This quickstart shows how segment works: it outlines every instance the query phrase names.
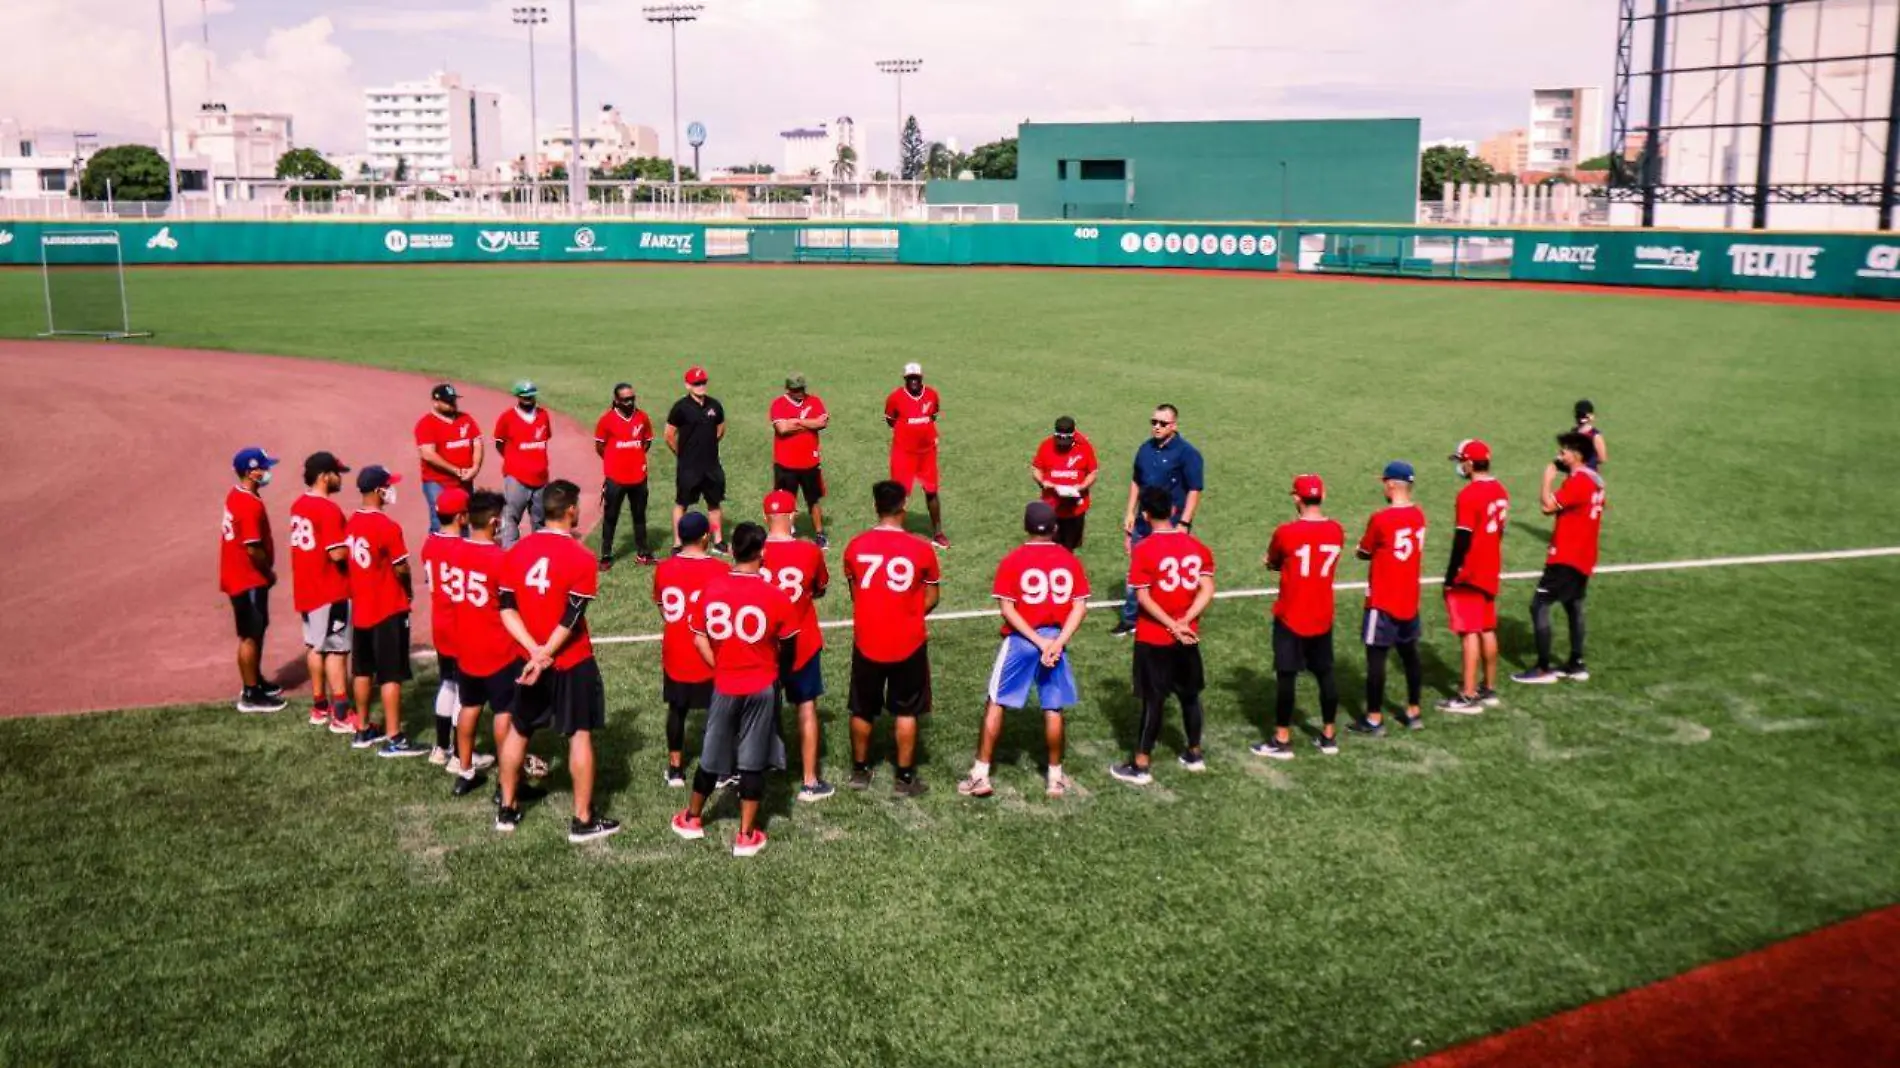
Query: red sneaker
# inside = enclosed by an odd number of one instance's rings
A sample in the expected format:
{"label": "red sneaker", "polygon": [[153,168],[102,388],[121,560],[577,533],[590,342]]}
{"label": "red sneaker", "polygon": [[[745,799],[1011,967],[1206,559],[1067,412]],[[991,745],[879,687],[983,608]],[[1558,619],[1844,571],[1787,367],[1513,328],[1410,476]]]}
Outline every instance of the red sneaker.
{"label": "red sneaker", "polygon": [[671,828],[674,833],[683,839],[694,840],[702,839],[704,835],[703,823],[702,819],[692,816],[688,810],[680,810],[671,821]]}
{"label": "red sneaker", "polygon": [[329,721],[329,729],[332,734],[353,735],[357,730],[354,717],[348,705],[343,706],[333,706]]}
{"label": "red sneaker", "polygon": [[310,726],[319,727],[328,725],[331,717],[329,708],[326,706],[313,704],[308,720]]}
{"label": "red sneaker", "polygon": [[951,544],[947,536],[938,531],[931,539],[932,544],[938,548],[943,549],[948,549]]}
{"label": "red sneaker", "polygon": [[742,832],[735,838],[733,849],[733,855],[740,858],[751,857],[756,855],[764,849],[768,843],[767,835],[762,831],[756,829],[749,835]]}

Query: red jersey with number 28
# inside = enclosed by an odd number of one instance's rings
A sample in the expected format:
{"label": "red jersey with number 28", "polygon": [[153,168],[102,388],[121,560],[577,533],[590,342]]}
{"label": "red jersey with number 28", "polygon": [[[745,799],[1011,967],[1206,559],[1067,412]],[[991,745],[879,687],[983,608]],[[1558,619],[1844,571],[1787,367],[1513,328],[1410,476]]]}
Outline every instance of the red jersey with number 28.
{"label": "red jersey with number 28", "polygon": [[880,663],[898,663],[907,659],[926,643],[925,587],[941,583],[939,560],[933,547],[919,535],[888,527],[875,527],[853,538],[846,548],[843,565],[852,593],[855,648],[868,659]]}
{"label": "red jersey with number 28", "polygon": [[400,526],[384,512],[358,509],[348,521],[345,530],[349,556],[349,578],[352,626],[367,629],[397,614],[408,611],[412,605],[396,573],[396,566],[407,559],[408,553]]}
{"label": "red jersey with number 28", "polygon": [[[1198,596],[1201,579],[1214,574],[1215,562],[1212,552],[1190,532],[1177,528],[1150,534],[1136,545],[1132,554],[1127,584],[1136,590],[1147,589],[1155,603],[1172,618],[1178,618],[1190,608]],[[1140,643],[1165,646],[1175,644],[1174,635],[1144,610],[1137,617],[1135,638]],[[1198,634],[1199,619],[1190,624],[1192,630]]]}
{"label": "red jersey with number 28", "polygon": [[340,507],[330,498],[314,493],[304,493],[292,504],[289,540],[295,611],[307,613],[349,598],[347,566],[330,558],[331,549],[346,547],[345,518]]}
{"label": "red jersey with number 28", "polygon": [[267,585],[267,580],[250,556],[247,546],[260,543],[267,561],[274,562],[274,548],[268,515],[260,497],[244,488],[235,486],[227,493],[221,525],[220,585],[226,596],[235,596],[250,589]]}
{"label": "red jersey with number 28", "polygon": [[794,668],[803,667],[824,645],[813,598],[817,589],[829,585],[830,577],[824,552],[813,543],[794,538],[767,538],[764,548],[761,572],[767,582],[777,587],[792,602],[798,618],[799,628],[794,657]]}
{"label": "red jersey with number 28", "polygon": [[1582,468],[1570,473],[1555,494],[1558,509],[1547,557],[1547,564],[1570,566],[1589,577],[1597,566],[1602,513],[1606,496],[1602,476],[1595,470]]}
{"label": "red jersey with number 28", "polygon": [[456,605],[458,668],[467,674],[485,676],[496,674],[524,657],[525,652],[503,626],[499,601],[499,583],[505,564],[505,552],[496,542],[454,538],[455,544],[447,547],[444,585]]}
{"label": "red jersey with number 28", "polygon": [[454,564],[452,557],[454,550],[463,540],[460,536],[446,534],[438,531],[426,536],[421,553],[430,594],[432,640],[441,656],[458,657],[458,606],[452,594]]}
{"label": "red jersey with number 28", "polygon": [[1458,574],[1452,577],[1455,584],[1475,588],[1495,598],[1500,588],[1502,563],[1501,542],[1508,521],[1509,494],[1498,480],[1488,478],[1473,480],[1460,491],[1456,504],[1456,528],[1471,533],[1470,543]]}
{"label": "red jersey with number 28", "polygon": [[929,452],[938,446],[938,432],[936,420],[941,410],[940,398],[934,388],[925,386],[919,395],[913,396],[906,389],[899,387],[888,396],[885,408],[886,418],[892,421],[893,431],[892,448],[897,451]]}
{"label": "red jersey with number 28", "polygon": [[[529,535],[507,551],[500,589],[513,593],[518,613],[534,641],[545,642],[561,624],[571,595],[591,600],[597,595],[599,567],[596,557],[565,530],[545,529]],[[554,657],[553,665],[556,670],[570,670],[594,655],[585,618]]]}
{"label": "red jersey with number 28", "polygon": [[1427,524],[1425,513],[1415,505],[1385,507],[1371,516],[1358,548],[1371,558],[1366,606],[1399,620],[1415,619],[1419,612],[1421,567]]}
{"label": "red jersey with number 28", "polygon": [[706,636],[714,649],[713,679],[715,691],[732,696],[747,696],[772,687],[778,679],[780,642],[797,636],[799,628],[798,612],[785,594],[758,574],[735,571],[709,580],[688,621],[693,634]]}
{"label": "red jersey with number 28", "polygon": [[1303,637],[1313,637],[1331,631],[1335,618],[1334,581],[1345,538],[1343,527],[1337,521],[1329,519],[1298,519],[1283,524],[1274,532],[1268,552],[1269,566],[1277,568],[1280,576],[1280,588],[1273,605],[1273,615],[1294,633]]}
{"label": "red jersey with number 28", "polygon": [[[1029,542],[1010,552],[999,563],[992,587],[994,599],[1013,603],[1021,617],[1033,628],[1065,626],[1075,601],[1085,601],[1091,593],[1083,564],[1072,551],[1052,542]],[[1015,632],[1006,621],[1000,629],[1003,637]]]}
{"label": "red jersey with number 28", "polygon": [[728,572],[729,565],[712,557],[675,555],[662,561],[654,571],[653,599],[661,608],[663,622],[662,641],[662,663],[665,676],[677,682],[694,683],[710,681],[713,677],[712,670],[696,650],[690,628],[690,613],[709,581]]}

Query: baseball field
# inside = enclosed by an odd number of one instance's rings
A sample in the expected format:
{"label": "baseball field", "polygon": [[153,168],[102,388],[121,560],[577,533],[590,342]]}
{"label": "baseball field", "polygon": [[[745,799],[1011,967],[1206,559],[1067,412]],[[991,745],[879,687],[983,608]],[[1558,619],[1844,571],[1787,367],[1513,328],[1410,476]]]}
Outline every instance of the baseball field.
{"label": "baseball field", "polygon": [[[755,519],[770,469],[766,407],[789,371],[803,372],[834,415],[824,446],[835,531],[862,529],[887,451],[880,402],[912,359],[944,397],[945,612],[986,609],[993,565],[1018,540],[1033,448],[1064,413],[1095,441],[1109,475],[1082,554],[1099,593],[1119,589],[1122,474],[1156,403],[1171,402],[1208,465],[1197,532],[1216,552],[1221,590],[1259,591],[1274,584],[1258,560],[1297,472],[1325,476],[1329,510],[1355,537],[1376,505],[1385,461],[1412,460],[1431,527],[1425,574],[1442,574],[1457,483],[1446,454],[1460,438],[1484,437],[1518,506],[1504,546],[1508,573],[1539,568],[1550,526],[1533,508],[1540,474],[1577,398],[1592,398],[1610,446],[1604,564],[1590,591],[1590,682],[1505,690],[1503,707],[1464,720],[1427,713],[1427,728],[1270,766],[1248,754],[1273,705],[1265,597],[1221,599],[1204,628],[1210,775],[1180,773],[1178,719],[1164,732],[1155,786],[1132,790],[1105,774],[1136,731],[1127,646],[1093,615],[1075,649],[1083,702],[1070,716],[1070,798],[1041,796],[1039,719],[1010,722],[990,800],[960,799],[996,638],[993,620],[944,618],[932,627],[936,712],[924,727],[926,797],[899,801],[888,787],[796,806],[783,779],[767,795],[772,848],[752,862],[728,855],[735,800],[717,802],[705,843],[678,842],[665,826],[681,797],[664,787],[657,645],[603,644],[610,726],[598,740],[605,811],[629,827],[595,847],[568,845],[559,748],[549,797],[503,838],[485,798],[450,799],[448,777],[419,761],[380,761],[302,723],[307,695],[277,716],[241,716],[222,702],[73,716],[0,717],[1,1064],[1397,1064],[1900,901],[1900,738],[1891,639],[1900,629],[1900,555],[1834,556],[1900,545],[1900,317],[1890,310],[1483,288],[1134,273],[861,269],[420,268],[142,270],[129,275],[134,321],[167,347],[289,356],[414,374],[414,420],[434,379],[494,388],[532,377],[546,405],[590,427],[617,380],[633,381],[656,421],[678,395],[681,369],[704,363],[733,421],[724,448],[735,516]],[[127,587],[155,581],[126,565],[154,535],[215,540],[216,495],[198,502],[202,531],[158,530],[110,506],[116,481],[170,479],[167,458],[141,455],[135,407],[66,472],[74,496],[8,494],[33,531],[105,526],[123,547],[86,566],[125,568]],[[600,637],[657,633],[649,573],[623,560],[588,618]],[[5,594],[8,646],[22,649],[39,613],[114,618],[115,603],[62,603],[49,573]],[[0,271],[0,338],[29,338],[43,322],[39,274]],[[198,412],[208,436],[275,449],[286,428],[225,403]],[[829,631],[827,765],[842,779],[847,630]],[[1501,601],[1506,672],[1530,661],[1529,582],[1511,582]],[[1452,690],[1457,648],[1427,591],[1427,702]],[[1357,591],[1342,591],[1338,640],[1346,710],[1362,706]],[[15,389],[3,403],[14,430],[59,417],[61,399]],[[330,425],[348,426],[363,398],[313,387],[296,402]],[[161,592],[179,603],[222,605],[210,567]],[[265,498],[279,524],[295,491],[295,455]],[[426,661],[408,705],[418,731],[435,681]],[[225,623],[187,639],[221,659],[231,643]],[[267,662],[292,658],[295,626],[273,628]],[[116,673],[111,643],[90,649],[87,673]],[[414,469],[413,455],[344,458]]]}

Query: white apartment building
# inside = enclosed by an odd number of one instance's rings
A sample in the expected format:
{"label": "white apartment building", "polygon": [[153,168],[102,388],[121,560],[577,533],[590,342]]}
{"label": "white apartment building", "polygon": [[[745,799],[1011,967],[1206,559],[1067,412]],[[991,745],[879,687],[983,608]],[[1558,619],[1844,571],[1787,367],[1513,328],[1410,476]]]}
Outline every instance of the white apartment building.
{"label": "white apartment building", "polygon": [[76,183],[84,161],[72,131],[36,131],[10,119],[0,119],[0,202],[6,202],[10,209],[19,210],[26,205],[17,202],[66,198]]}
{"label": "white apartment building", "polygon": [[439,72],[426,81],[408,82],[365,90],[366,146],[372,169],[381,177],[392,177],[403,160],[408,179],[423,181],[455,180],[477,173],[488,172],[494,163],[504,158],[500,141],[499,95],[465,86],[458,74]]}
{"label": "white apartment building", "polygon": [[848,117],[840,117],[833,123],[781,131],[780,135],[783,143],[783,164],[778,173],[788,177],[804,176],[815,169],[822,178],[831,179],[840,147],[849,147],[859,155],[859,178],[865,175],[861,153],[856,141],[854,120]]}
{"label": "white apartment building", "polygon": [[1532,95],[1529,123],[1525,132],[1525,171],[1533,172],[1567,173],[1575,170],[1578,164],[1603,153],[1605,140],[1602,89],[1597,87],[1535,88]]}
{"label": "white apartment building", "polygon": [[[627,123],[617,109],[610,105],[602,107],[590,123],[583,123],[580,149],[583,165],[589,169],[608,169],[635,158],[656,158],[662,156],[659,135],[652,126]],[[552,132],[541,138],[538,162],[543,171],[556,164],[564,166],[569,162],[573,137],[573,124],[561,124],[552,128]]]}
{"label": "white apartment building", "polygon": [[[279,158],[293,146],[293,116],[283,113],[231,112],[222,104],[205,104],[179,132],[180,167],[206,170],[210,189],[219,203],[255,199],[248,180],[274,179]],[[181,187],[187,183],[181,172]]]}

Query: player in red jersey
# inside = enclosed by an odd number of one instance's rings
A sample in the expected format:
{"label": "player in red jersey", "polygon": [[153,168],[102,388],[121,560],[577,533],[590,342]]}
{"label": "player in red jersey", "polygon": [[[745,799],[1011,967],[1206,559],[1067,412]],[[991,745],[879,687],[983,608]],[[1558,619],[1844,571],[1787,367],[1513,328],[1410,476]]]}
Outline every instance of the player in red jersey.
{"label": "player in red jersey", "polygon": [[[370,748],[382,743],[378,756],[394,758],[417,756],[428,752],[411,742],[403,732],[401,718],[401,686],[411,679],[410,648],[411,573],[402,529],[384,510],[395,504],[400,476],[373,464],[357,472],[356,484],[363,501],[344,528],[348,545],[352,626],[352,671],[358,729],[351,743],[353,748]],[[367,723],[373,689],[379,689],[385,722],[378,727]]]}
{"label": "player in red jersey", "polygon": [[433,765],[447,767],[452,759],[452,740],[456,717],[461,707],[458,689],[459,627],[460,609],[456,598],[455,553],[465,536],[469,494],[458,487],[448,487],[437,495],[433,506],[438,526],[424,541],[421,553],[425,579],[430,592],[432,635],[437,655],[438,685],[435,701],[435,741],[428,758]]}
{"label": "player in red jersey", "polygon": [[432,410],[421,417],[415,427],[414,438],[421,463],[421,485],[429,513],[431,534],[439,529],[437,499],[443,490],[454,487],[470,493],[484,458],[484,445],[479,426],[473,418],[459,411],[459,395],[453,385],[445,382],[432,389]]}
{"label": "player in red jersey", "polygon": [[1322,514],[1324,483],[1317,474],[1296,476],[1292,489],[1299,516],[1275,529],[1264,564],[1280,574],[1280,587],[1273,605],[1274,664],[1277,684],[1275,729],[1271,738],[1252,747],[1254,754],[1280,760],[1293,759],[1290,737],[1298,674],[1302,671],[1312,672],[1318,684],[1323,726],[1314,746],[1327,755],[1337,754],[1336,722],[1338,695],[1334,671],[1332,631],[1335,615],[1334,581],[1346,539],[1342,525]]}
{"label": "player in red jersey", "polygon": [[686,723],[690,711],[709,709],[713,690],[713,672],[698,653],[690,628],[690,614],[708,581],[729,571],[727,564],[710,555],[711,526],[706,514],[686,511],[679,520],[680,549],[658,565],[653,578],[653,601],[660,607],[663,624],[662,636],[663,700],[667,709],[665,732],[668,752],[665,785],[681,789],[688,785],[683,766]]}
{"label": "player in red jersey", "polygon": [[471,792],[482,783],[481,771],[496,762],[492,755],[475,753],[474,745],[483,706],[492,709],[497,751],[509,733],[516,679],[524,665],[525,651],[509,632],[501,617],[499,587],[506,557],[497,542],[505,499],[491,490],[470,494],[465,507],[464,537],[441,544],[441,562],[436,575],[455,606],[458,654],[455,660],[456,691],[455,754],[446,762],[448,771],[457,777],[451,795],[459,797]]}
{"label": "player in red jersey", "polygon": [[620,823],[600,817],[592,801],[596,763],[591,734],[605,725],[605,688],[594,655],[585,613],[598,591],[599,562],[578,538],[580,490],[572,481],[554,480],[545,487],[545,525],[507,552],[500,590],[503,624],[529,652],[514,700],[511,728],[500,753],[501,800],[496,820],[497,831],[514,831],[521,821],[519,788],[529,740],[534,731],[551,727],[569,738],[568,763],[574,794],[574,810],[568,840],[579,844],[618,832]]}
{"label": "player in red jersey", "polygon": [[1215,560],[1212,552],[1175,518],[1174,498],[1167,487],[1149,486],[1139,490],[1136,503],[1149,531],[1131,549],[1127,586],[1135,593],[1138,612],[1134,628],[1133,687],[1142,712],[1138,740],[1130,761],[1110,767],[1111,777],[1140,787],[1152,783],[1151,754],[1159,736],[1168,698],[1173,695],[1181,705],[1187,746],[1177,759],[1190,772],[1206,771],[1202,742],[1204,717],[1201,701],[1205,675],[1198,634],[1199,618],[1213,600]]}
{"label": "player in red jersey", "polygon": [[796,799],[806,802],[818,802],[834,794],[834,788],[820,777],[821,737],[817,701],[825,692],[822,669],[823,640],[814,601],[823,597],[831,579],[823,550],[814,542],[798,540],[792,531],[798,501],[789,491],[777,490],[767,495],[763,503],[767,526],[762,572],[767,582],[775,586],[790,599],[798,616],[799,630],[796,640],[784,643],[781,650],[779,683],[786,701],[795,706],[799,724],[803,781]]}
{"label": "player in red jersey", "polygon": [[611,407],[597,421],[594,438],[595,449],[603,462],[603,513],[600,531],[600,566],[603,571],[612,569],[614,536],[623,504],[633,515],[637,565],[652,566],[656,561],[651,551],[647,518],[649,457],[654,437],[650,416],[639,408],[633,385],[623,382],[614,385]]}
{"label": "player in red jersey", "polygon": [[1421,572],[1427,526],[1425,513],[1411,501],[1415,470],[1409,462],[1395,461],[1387,464],[1380,479],[1388,506],[1372,515],[1356,551],[1358,558],[1371,561],[1361,638],[1366,647],[1367,662],[1365,715],[1348,726],[1350,731],[1376,736],[1385,734],[1383,713],[1386,663],[1390,650],[1397,648],[1405,673],[1407,704],[1398,719],[1407,729],[1422,729],[1420,710],[1422,671],[1418,645],[1422,633],[1419,615]]}
{"label": "player in red jersey", "polygon": [[314,701],[308,722],[314,726],[329,726],[335,733],[351,733],[350,696],[347,674],[350,637],[348,562],[344,513],[331,497],[342,489],[342,475],[350,471],[329,452],[317,452],[305,459],[303,477],[307,490],[292,504],[289,540],[295,610],[300,614]]}
{"label": "player in red jersey", "polygon": [[524,513],[530,517],[532,529],[538,531],[545,523],[544,493],[550,476],[549,445],[552,428],[550,415],[538,406],[538,390],[533,381],[516,382],[512,390],[518,403],[498,416],[494,432],[495,447],[502,458],[503,488],[506,506],[503,516],[502,545],[510,548],[519,538],[519,526]]}
{"label": "player in red jersey", "polygon": [[[1456,529],[1445,579],[1445,602],[1452,631],[1461,638],[1463,673],[1460,693],[1437,704],[1441,711],[1472,716],[1501,703],[1496,690],[1498,657],[1496,600],[1501,582],[1502,562],[1501,544],[1509,517],[1509,493],[1490,472],[1492,453],[1486,442],[1466,439],[1451,454],[1459,477],[1470,481],[1458,494],[1456,505]],[[1482,661],[1483,675],[1480,684],[1479,668]]]}
{"label": "player in red jersey", "polygon": [[286,706],[280,689],[263,681],[260,668],[263,642],[269,623],[269,590],[276,583],[274,547],[269,518],[258,491],[272,480],[270,471],[279,461],[260,448],[248,447],[234,455],[233,466],[238,481],[226,494],[221,524],[220,587],[231,602],[238,640],[237,662],[242,688],[236,707],[242,712],[261,713],[280,711]]}
{"label": "player in red jersey", "polygon": [[734,565],[728,574],[710,580],[690,613],[690,625],[698,652],[714,673],[714,695],[705,722],[700,759],[687,808],[674,816],[670,828],[683,839],[703,838],[703,807],[720,780],[736,776],[740,803],[740,827],[732,848],[735,857],[751,857],[765,848],[768,839],[757,823],[766,772],[786,767],[778,717],[781,648],[793,644],[801,628],[800,612],[787,595],[760,572],[767,534],[758,524],[747,522],[733,528],[730,544]]}
{"label": "player in red jersey", "polygon": [[846,548],[843,566],[853,601],[854,641],[849,697],[853,768],[848,784],[854,789],[869,789],[873,778],[869,755],[873,721],[886,710],[895,716],[896,794],[906,797],[922,796],[927,786],[916,776],[915,759],[919,717],[930,713],[931,685],[925,617],[939,605],[941,573],[937,554],[929,543],[905,530],[907,492],[897,481],[880,481],[872,487],[878,525],[854,538]]}
{"label": "player in red jersey", "polygon": [[1039,499],[1025,509],[1024,528],[1030,540],[1005,556],[998,566],[991,590],[1003,616],[1002,641],[993,667],[975,761],[968,776],[957,785],[960,795],[985,797],[994,792],[989,780],[993,755],[1003,727],[1004,707],[1019,711],[1027,706],[1032,688],[1043,715],[1047,751],[1046,796],[1063,797],[1073,786],[1063,773],[1064,710],[1075,707],[1079,697],[1066,647],[1085,616],[1090,591],[1085,569],[1072,551],[1056,542],[1058,520],[1056,508]]}
{"label": "player in red jersey", "polygon": [[819,435],[829,426],[829,414],[822,400],[808,391],[803,374],[791,374],[785,381],[786,392],[772,402],[768,414],[774,437],[774,489],[794,494],[803,493],[813,530],[813,541],[821,550],[827,547],[821,502],[827,491],[822,471]]}
{"label": "player in red jersey", "polygon": [[1056,420],[1053,434],[1041,444],[1031,466],[1032,479],[1041,490],[1043,500],[1054,508],[1057,516],[1055,543],[1072,551],[1079,549],[1082,541],[1092,488],[1100,472],[1100,465],[1092,444],[1087,437],[1078,433],[1073,417],[1063,416]]}
{"label": "player in red jersey", "polygon": [[[1527,684],[1548,684],[1561,680],[1584,681],[1590,678],[1584,655],[1586,627],[1584,605],[1588,582],[1597,565],[1605,489],[1602,475],[1589,464],[1596,455],[1593,439],[1575,431],[1559,435],[1554,467],[1566,477],[1556,490],[1546,489],[1541,498],[1541,511],[1555,518],[1545,566],[1531,604],[1538,663],[1530,670],[1513,676],[1514,681]],[[1562,668],[1553,668],[1550,605],[1562,604],[1569,626],[1570,658]]]}
{"label": "player in red jersey", "polygon": [[912,361],[904,366],[902,386],[887,396],[884,413],[885,422],[893,429],[890,460],[891,479],[909,493],[914,485],[921,484],[932,526],[932,542],[939,548],[949,548],[949,542],[943,531],[939,493],[940,485],[938,452],[939,438],[937,422],[941,412],[941,401],[936,390],[925,385],[921,365]]}

